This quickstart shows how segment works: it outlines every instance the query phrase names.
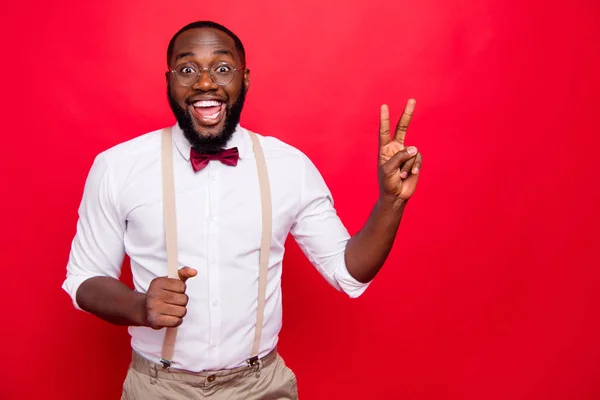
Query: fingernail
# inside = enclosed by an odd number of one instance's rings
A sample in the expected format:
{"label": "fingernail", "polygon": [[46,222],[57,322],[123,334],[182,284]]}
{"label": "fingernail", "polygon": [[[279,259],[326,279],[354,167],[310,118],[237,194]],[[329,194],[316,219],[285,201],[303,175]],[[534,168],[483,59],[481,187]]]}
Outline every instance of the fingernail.
{"label": "fingernail", "polygon": [[401,174],[401,178],[404,179],[408,177],[408,173],[407,171],[403,171]]}
{"label": "fingernail", "polygon": [[414,174],[418,174],[419,173],[419,169],[420,168],[416,167],[412,169],[412,173]]}
{"label": "fingernail", "polygon": [[409,155],[412,155],[410,156],[417,154],[417,148],[413,146],[409,147],[408,147],[407,151]]}

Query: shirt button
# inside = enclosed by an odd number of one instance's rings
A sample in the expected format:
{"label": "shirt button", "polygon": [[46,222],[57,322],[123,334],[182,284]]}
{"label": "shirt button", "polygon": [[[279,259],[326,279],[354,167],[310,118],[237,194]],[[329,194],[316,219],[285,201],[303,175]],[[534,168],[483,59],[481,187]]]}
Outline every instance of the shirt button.
{"label": "shirt button", "polygon": [[216,305],[217,307],[219,303],[218,300],[214,300],[212,303],[212,305],[216,307]]}
{"label": "shirt button", "polygon": [[210,178],[211,181],[214,182],[216,181],[216,175],[212,175]]}
{"label": "shirt button", "polygon": [[211,375],[207,378],[208,382],[212,382],[215,381],[216,377],[215,375]]}
{"label": "shirt button", "polygon": [[212,264],[215,264],[216,262],[216,257],[212,256],[210,260]]}

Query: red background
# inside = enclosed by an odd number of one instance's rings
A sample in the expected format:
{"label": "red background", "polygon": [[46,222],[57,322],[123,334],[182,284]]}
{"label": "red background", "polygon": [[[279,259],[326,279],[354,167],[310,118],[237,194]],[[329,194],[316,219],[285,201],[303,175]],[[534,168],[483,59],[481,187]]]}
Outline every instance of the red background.
{"label": "red background", "polygon": [[334,194],[339,213],[352,233],[361,228],[376,197],[376,153],[379,104],[388,103],[396,120],[407,98],[416,97],[418,106],[407,139],[425,154],[420,188],[409,206],[388,264],[362,298],[353,301],[329,288],[290,240],[283,279],[285,316],[280,351],[297,374],[303,399],[600,399],[600,264],[597,250],[600,194],[597,164],[600,18],[598,1],[436,0],[304,1],[296,5],[274,0],[249,2],[147,1],[34,1],[2,4],[3,139],[1,153],[3,227],[2,356],[1,399],[117,399],[130,356],[127,329],[109,325],[73,309],[61,287],[85,177],[96,154],[117,143],[174,122],[166,101],[164,78],[166,48],[171,35],[184,24],[197,19],[214,19],[236,31],[247,47],[252,83],[243,118],[244,125],[260,133],[276,136],[306,152],[320,169]]}

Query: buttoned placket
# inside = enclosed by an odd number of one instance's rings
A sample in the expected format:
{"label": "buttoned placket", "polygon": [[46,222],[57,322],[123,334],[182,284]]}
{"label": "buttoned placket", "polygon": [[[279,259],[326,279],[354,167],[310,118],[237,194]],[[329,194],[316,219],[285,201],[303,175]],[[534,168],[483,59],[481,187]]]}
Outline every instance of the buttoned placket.
{"label": "buttoned placket", "polygon": [[209,347],[208,351],[209,357],[213,362],[217,363],[220,355],[218,346],[221,332],[221,328],[222,318],[220,304],[220,286],[219,255],[218,251],[219,247],[219,198],[220,192],[219,171],[223,166],[217,161],[211,161],[207,167],[208,173],[208,188],[207,227],[207,248],[208,296],[208,307],[210,323],[209,334]]}

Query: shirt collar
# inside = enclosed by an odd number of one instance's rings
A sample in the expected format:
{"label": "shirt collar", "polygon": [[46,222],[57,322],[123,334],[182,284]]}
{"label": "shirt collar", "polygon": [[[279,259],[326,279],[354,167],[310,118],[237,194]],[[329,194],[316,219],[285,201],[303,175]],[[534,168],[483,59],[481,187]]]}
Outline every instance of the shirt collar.
{"label": "shirt collar", "polygon": [[[231,139],[225,148],[231,148],[236,147],[238,148],[240,159],[253,157],[253,153],[251,150],[251,143],[247,143],[250,139],[248,134],[245,129],[238,124]],[[190,156],[191,146],[178,124],[173,127],[173,141],[179,153],[186,161],[190,161]]]}

